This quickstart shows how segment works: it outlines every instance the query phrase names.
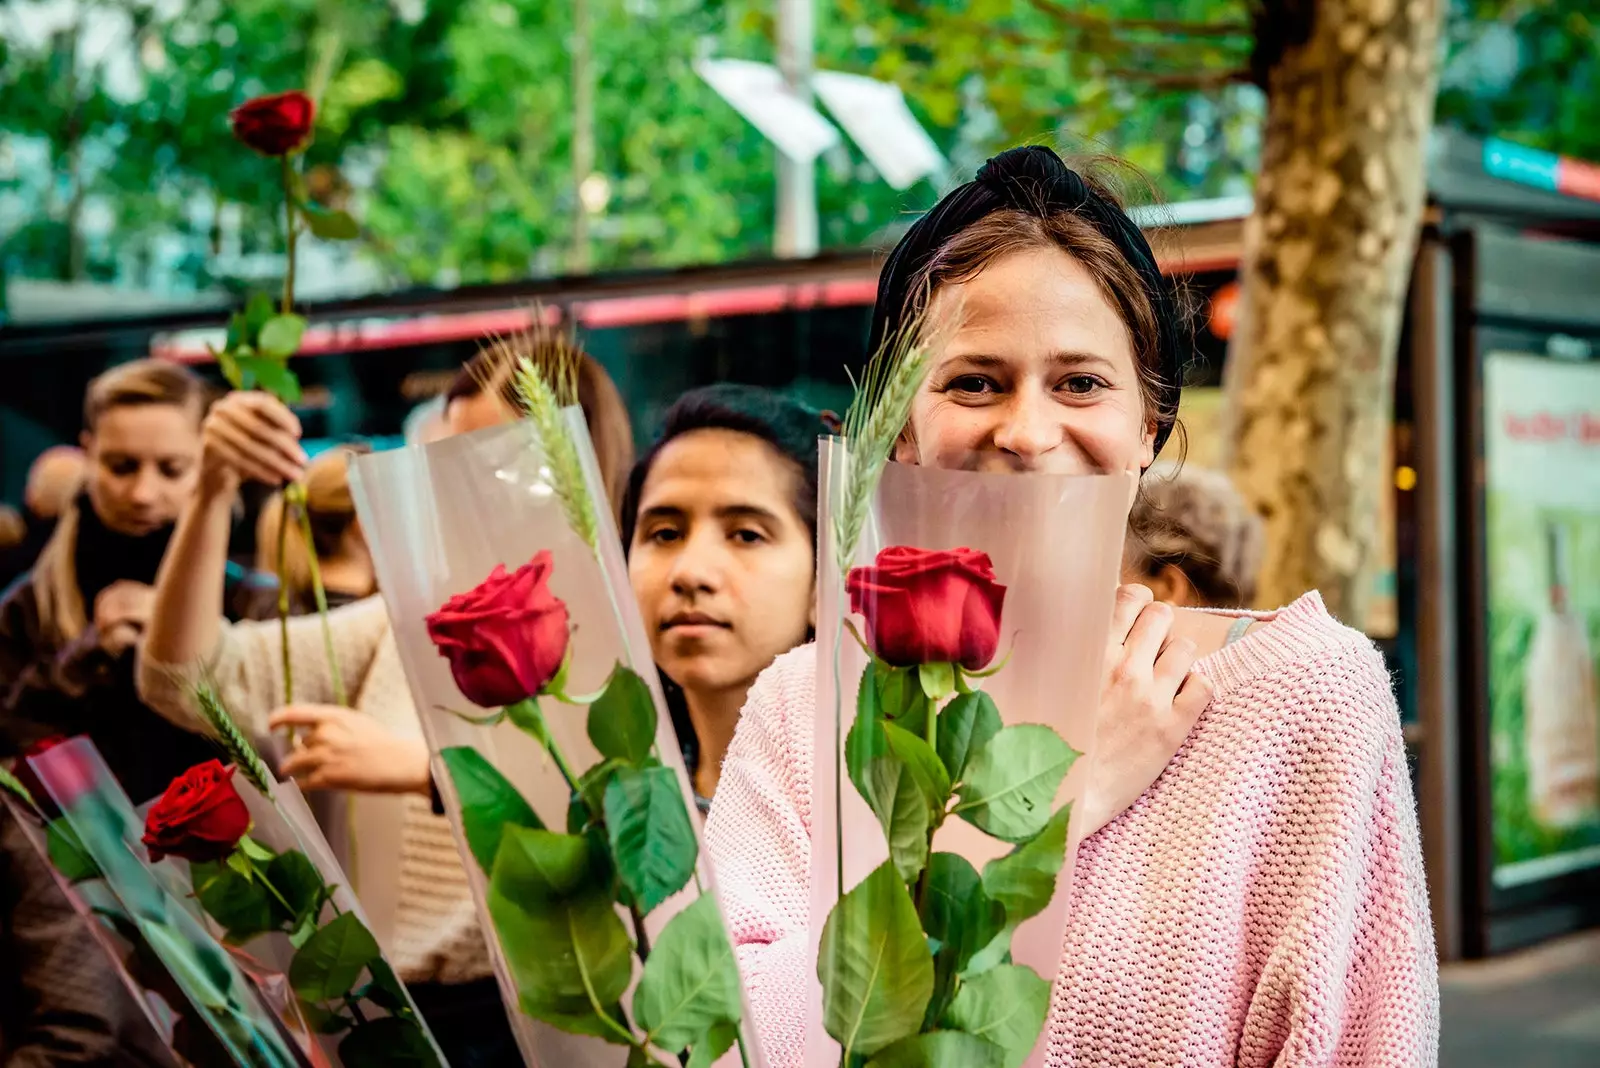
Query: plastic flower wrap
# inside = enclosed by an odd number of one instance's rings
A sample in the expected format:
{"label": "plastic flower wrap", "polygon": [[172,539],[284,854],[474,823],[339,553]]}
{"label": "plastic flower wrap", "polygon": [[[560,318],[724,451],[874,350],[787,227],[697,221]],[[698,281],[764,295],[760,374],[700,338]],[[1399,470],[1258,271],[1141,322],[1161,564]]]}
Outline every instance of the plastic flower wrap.
{"label": "plastic flower wrap", "polygon": [[352,486],[400,649],[433,756],[434,776],[455,830],[519,1043],[528,1063],[560,1066],[759,1064],[752,1028],[747,1027],[738,972],[703,858],[688,779],[665,707],[610,516],[581,411],[559,406],[560,388],[524,361],[519,385],[530,411],[527,420],[435,443],[360,457],[352,465]]}
{"label": "plastic flower wrap", "polygon": [[294,783],[278,783],[207,686],[198,691],[200,707],[232,764],[212,760],[191,768],[174,780],[146,812],[140,840],[157,872],[185,890],[261,992],[265,1001],[313,1063],[351,1067],[388,1064],[438,1068],[445,1063],[406,991],[385,959],[363,912]]}
{"label": "plastic flower wrap", "polygon": [[230,954],[205,927],[179,883],[162,877],[148,862],[140,841],[144,825],[91,742],[79,737],[27,758],[32,777],[61,816],[52,826],[50,854],[58,869],[74,883],[99,877],[114,900],[105,915],[157,958],[182,992],[195,1016],[205,1023],[235,1062],[247,1068],[297,1068],[310,1062],[288,1035]]}
{"label": "plastic flower wrap", "polygon": [[871,370],[841,439],[822,443],[817,701],[813,776],[810,929],[816,970],[804,1052],[807,1068],[949,1064],[985,1068],[1043,1065],[1042,1032],[1061,955],[1073,851],[1072,802],[1083,790],[1116,581],[1132,477],[992,474],[885,464],[925,370],[926,350],[904,339]]}

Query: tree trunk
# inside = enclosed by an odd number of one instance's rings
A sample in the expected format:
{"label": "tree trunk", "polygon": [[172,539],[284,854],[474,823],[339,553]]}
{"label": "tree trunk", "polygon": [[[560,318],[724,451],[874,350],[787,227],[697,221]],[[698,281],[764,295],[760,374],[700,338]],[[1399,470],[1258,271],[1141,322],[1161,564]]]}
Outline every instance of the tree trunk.
{"label": "tree trunk", "polygon": [[583,185],[595,170],[595,76],[593,58],[593,28],[589,0],[573,0],[573,30],[571,38],[571,70],[573,101],[572,171],[573,221],[572,242],[567,266],[569,273],[587,274],[592,268],[589,210],[584,201]]}
{"label": "tree trunk", "polygon": [[1389,433],[1397,340],[1424,194],[1424,149],[1433,109],[1442,0],[1319,0],[1314,28],[1304,44],[1287,46],[1270,72],[1262,161],[1253,214],[1245,227],[1241,315],[1228,361],[1229,467],[1237,487],[1265,517],[1268,544],[1259,586],[1261,604],[1284,604],[1308,589],[1321,589],[1331,611],[1359,627],[1368,603],[1379,494],[1390,490],[1384,450]]}

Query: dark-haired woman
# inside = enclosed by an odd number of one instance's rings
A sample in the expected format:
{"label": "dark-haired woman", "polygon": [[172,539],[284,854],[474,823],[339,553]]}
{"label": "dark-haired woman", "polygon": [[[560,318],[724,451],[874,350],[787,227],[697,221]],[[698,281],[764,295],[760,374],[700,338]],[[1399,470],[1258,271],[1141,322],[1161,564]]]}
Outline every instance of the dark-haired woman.
{"label": "dark-haired woman", "polygon": [[777,656],[809,640],[814,617],[817,469],[817,436],[828,431],[820,414],[769,391],[747,386],[721,385],[689,392],[668,411],[660,438],[634,469],[623,501],[622,530],[630,574],[658,666],[664,677],[696,792],[705,808],[716,789],[723,761],[751,683]]}
{"label": "dark-haired woman", "polygon": [[[1368,640],[1331,618],[1314,592],[1275,613],[1200,614],[1153,603],[1148,588],[1124,585],[1117,594],[1088,790],[1073,815],[1083,837],[1072,875],[1072,901],[1045,1036],[1046,1063],[1057,1066],[1422,1066],[1437,1062],[1437,973],[1416,819],[1396,707],[1382,659]],[[1046,149],[1033,146],[1000,154],[908,231],[881,275],[873,338],[883,339],[926,308],[937,319],[959,299],[962,316],[917,396],[897,461],[996,474],[1144,472],[1172,430],[1188,344],[1173,296],[1142,235],[1112,198]],[[808,929],[815,646],[781,657],[752,688],[727,759],[706,836],[764,1049],[773,1068],[799,1065],[811,975]]]}

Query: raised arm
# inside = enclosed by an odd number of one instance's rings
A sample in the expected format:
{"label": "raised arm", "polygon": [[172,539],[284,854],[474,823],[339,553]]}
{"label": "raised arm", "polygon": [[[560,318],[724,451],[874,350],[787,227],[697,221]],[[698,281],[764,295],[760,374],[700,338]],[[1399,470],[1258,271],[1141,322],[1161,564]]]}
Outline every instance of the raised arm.
{"label": "raised arm", "polygon": [[181,665],[209,655],[217,644],[222,615],[225,568],[233,504],[242,479],[253,479],[275,485],[302,476],[306,456],[299,445],[300,423],[286,406],[266,393],[237,391],[215,404],[204,422],[201,472],[196,494],[180,518],[158,575],[155,605],[143,650],[151,661]]}

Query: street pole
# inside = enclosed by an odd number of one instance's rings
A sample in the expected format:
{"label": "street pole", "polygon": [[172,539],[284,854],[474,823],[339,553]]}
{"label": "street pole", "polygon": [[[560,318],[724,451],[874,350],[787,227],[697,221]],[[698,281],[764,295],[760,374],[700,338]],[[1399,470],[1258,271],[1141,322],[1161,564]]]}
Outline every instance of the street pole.
{"label": "street pole", "polygon": [[[793,161],[780,151],[777,155],[777,185],[775,251],[779,257],[810,257],[818,251],[818,227],[815,185],[815,160]],[[779,69],[790,92],[804,103],[813,99],[810,86],[814,51],[814,0],[777,0],[777,56]]]}
{"label": "street pole", "polygon": [[592,266],[589,230],[589,212],[582,196],[583,184],[595,168],[595,94],[591,14],[588,0],[573,0],[573,30],[570,44],[574,126],[571,153],[572,168],[573,218],[572,245],[568,261],[568,274],[588,273]]}

